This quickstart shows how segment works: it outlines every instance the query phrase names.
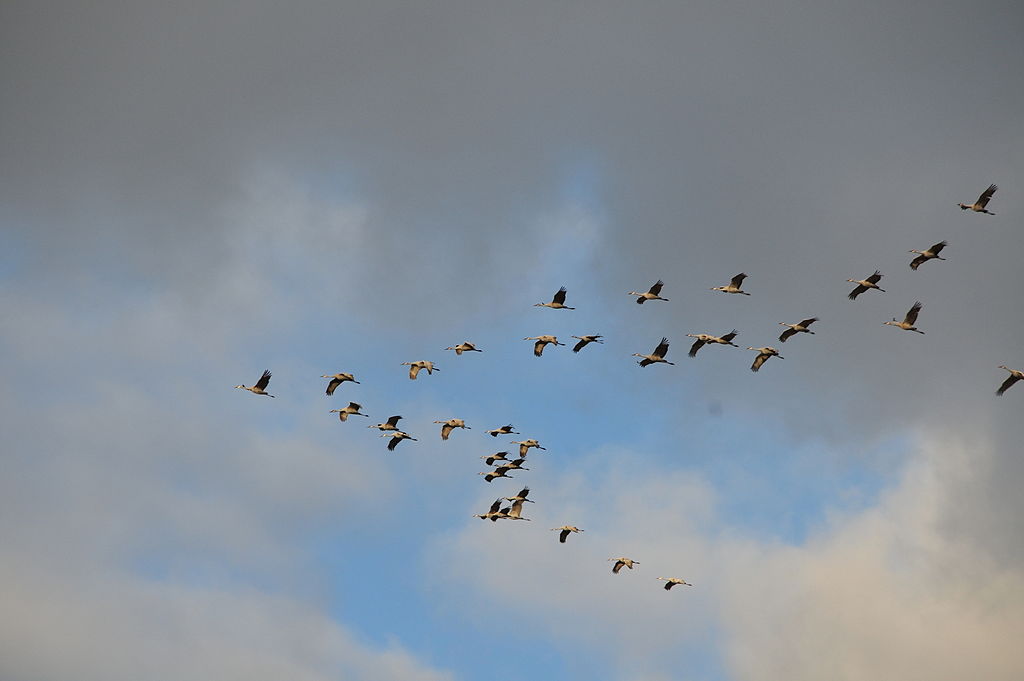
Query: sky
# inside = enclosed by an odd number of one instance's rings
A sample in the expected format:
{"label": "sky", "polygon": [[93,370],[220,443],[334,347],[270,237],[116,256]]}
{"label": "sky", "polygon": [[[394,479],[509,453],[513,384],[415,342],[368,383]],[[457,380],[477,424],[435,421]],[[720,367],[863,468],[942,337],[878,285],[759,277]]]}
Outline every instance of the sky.
{"label": "sky", "polygon": [[[1015,680],[1024,676],[1023,386],[996,397],[1006,366],[1022,369],[1024,94],[1012,74],[1024,72],[1024,11],[1014,2],[572,2],[343,2],[73,3],[11,1],[0,6],[0,461],[0,681],[270,681],[464,681],[492,676],[573,679],[733,681],[906,678]],[[481,456],[515,446],[482,432],[509,423],[544,445],[512,480],[483,481]],[[483,522],[472,515],[529,484],[528,522]],[[580,353],[551,346],[537,359],[526,336],[603,334]],[[395,413],[413,438],[390,453],[371,425]],[[707,346],[688,359],[689,334],[735,330],[739,348]],[[918,335],[882,325],[922,301]],[[910,271],[911,253],[945,239],[945,258]],[[813,317],[815,332],[778,343],[779,323]],[[661,279],[667,301],[636,305],[627,294]],[[991,183],[1000,185],[986,215],[959,211]],[[235,389],[268,368],[274,400]],[[667,336],[674,366],[634,363]],[[847,300],[852,283],[878,268],[883,289]],[[441,371],[410,382],[404,362],[432,359]],[[711,292],[742,270],[750,297]],[[442,443],[435,421],[456,417],[470,425]],[[565,285],[572,311],[535,308]],[[781,349],[755,374],[747,346]],[[321,374],[355,373],[329,398]],[[567,524],[585,529],[562,545],[550,528]],[[353,399],[370,418],[330,415]],[[469,340],[484,351],[456,356],[443,348]],[[663,590],[660,576],[684,578],[695,586]],[[609,556],[640,563],[613,576]]]}

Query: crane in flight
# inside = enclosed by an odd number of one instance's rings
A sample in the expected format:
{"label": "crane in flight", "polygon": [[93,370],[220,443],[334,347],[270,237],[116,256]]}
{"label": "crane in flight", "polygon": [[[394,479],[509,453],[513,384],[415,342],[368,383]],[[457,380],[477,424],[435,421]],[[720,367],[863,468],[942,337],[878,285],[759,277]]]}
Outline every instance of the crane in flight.
{"label": "crane in flight", "polygon": [[269,370],[264,370],[259,380],[252,386],[239,385],[234,387],[237,389],[244,389],[258,395],[264,395],[272,398],[276,396],[268,394],[265,390],[268,385],[272,375]]}

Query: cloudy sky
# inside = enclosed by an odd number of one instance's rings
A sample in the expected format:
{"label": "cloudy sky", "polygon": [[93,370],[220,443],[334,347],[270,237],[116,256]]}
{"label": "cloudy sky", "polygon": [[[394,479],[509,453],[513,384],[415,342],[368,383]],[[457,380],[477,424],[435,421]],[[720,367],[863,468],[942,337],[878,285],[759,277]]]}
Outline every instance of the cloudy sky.
{"label": "cloudy sky", "polygon": [[[726,681],[903,679],[1016,681],[1024,676],[1023,385],[995,397],[1006,365],[1023,369],[1024,133],[1024,13],[1017,2],[429,2],[357,1],[342,3],[5,2],[0,10],[0,460],[0,677],[5,681],[401,681],[503,678]],[[511,446],[481,431],[508,423],[546,446],[514,480],[482,481],[479,457]],[[398,413],[414,438],[391,453],[361,418],[342,423],[328,410],[357,400],[374,423]],[[525,483],[531,487],[530,522],[485,523],[471,516]],[[535,359],[524,336],[596,334],[607,340],[576,355],[560,346]],[[687,359],[688,334],[735,330],[740,349],[712,346]],[[676,366],[637,367],[631,353],[649,353],[667,335]],[[881,325],[922,300],[921,336]],[[943,239],[948,260],[909,270],[910,253]],[[669,301],[637,306],[626,294],[662,278]],[[813,316],[817,333],[778,343],[779,323]],[[995,181],[994,217],[957,210]],[[878,269],[885,289],[848,301],[849,283]],[[754,375],[747,346],[777,345],[783,353]],[[433,359],[442,371],[411,382],[400,362]],[[575,312],[533,308],[564,284]],[[441,442],[434,421],[461,416],[472,428]],[[321,375],[342,371],[360,379],[326,398]],[[709,292],[743,270],[750,297]],[[240,391],[271,368],[273,400]],[[563,546],[549,529],[566,523],[586,529]],[[637,569],[612,576],[608,556],[636,558]],[[458,357],[441,349],[468,339],[485,351]],[[657,576],[681,576],[696,586],[664,592]]]}

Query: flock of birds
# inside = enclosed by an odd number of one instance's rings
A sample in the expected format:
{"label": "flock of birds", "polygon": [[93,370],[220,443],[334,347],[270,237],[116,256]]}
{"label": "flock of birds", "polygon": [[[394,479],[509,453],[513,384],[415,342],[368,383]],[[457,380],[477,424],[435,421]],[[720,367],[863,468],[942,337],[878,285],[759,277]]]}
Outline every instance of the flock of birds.
{"label": "flock of birds", "polygon": [[[510,471],[530,470],[524,466],[530,449],[546,450],[536,438],[510,442],[519,446],[517,458],[505,451],[479,457],[492,469],[478,473],[489,483],[498,478],[511,478]],[[525,503],[535,503],[529,496],[530,488],[524,485],[514,496],[496,498],[486,512],[472,516],[493,522],[500,520],[531,521],[523,515]],[[418,441],[398,426],[402,415],[393,415],[384,422],[368,426],[381,431],[380,437],[390,438],[386,449],[393,452],[403,440]],[[720,336],[708,334],[686,334],[694,340],[688,354],[692,359],[707,344],[740,347],[732,342],[738,332],[734,329]],[[650,354],[634,353],[641,368],[656,364],[675,364],[666,359],[670,343],[664,336]],[[878,284],[883,275],[877,270],[863,280],[847,279],[857,287],[847,295],[851,301],[871,289],[886,292]],[[894,318],[883,323],[903,330],[925,334],[915,326],[923,304],[918,301],[908,310],[902,322]],[[777,338],[783,344],[798,333],[815,334],[810,328],[820,318],[812,317],[794,323],[778,322],[787,328]],[[946,260],[939,255],[949,243],[942,241],[923,251],[911,250],[916,255],[909,266],[914,271],[931,259]],[[993,215],[986,207],[998,187],[993,183],[971,204],[957,204],[961,209]],[[659,280],[645,292],[631,291],[627,294],[635,297],[638,304],[654,301],[669,301],[661,295],[665,283]],[[775,347],[746,347],[757,353],[750,368],[755,373],[772,357],[784,359]],[[432,361],[421,360],[401,363],[409,368],[409,378],[414,381],[424,369],[429,376],[440,370]],[[322,375],[329,380],[325,394],[331,397],[344,382],[359,383],[350,372]],[[433,421],[440,426],[441,440],[447,441],[455,429],[471,429],[462,418]],[[541,357],[546,346],[566,345],[551,334],[523,338],[534,342],[533,355]],[[727,285],[714,287],[709,290],[731,294],[752,295],[741,288],[748,274],[740,272]],[[575,310],[566,304],[567,290],[563,285],[548,302],[539,302],[534,306],[562,310]],[[253,386],[235,386],[258,395],[274,397],[266,391],[273,374],[266,369]],[[329,410],[345,422],[351,416],[368,416],[357,402],[350,402],[345,408]],[[1024,372],[1000,365],[1009,375],[995,393],[1001,396],[1016,382],[1024,379]],[[602,335],[571,336],[578,341],[572,349],[576,354],[592,343],[603,344]],[[617,575],[623,567],[631,570],[640,562],[628,557],[621,556],[607,559],[614,562],[612,572]],[[559,542],[564,544],[570,535],[585,531],[573,525],[563,525],[550,530],[558,532]],[[459,356],[468,352],[483,352],[472,343],[464,342],[444,349]],[[518,434],[510,423],[484,432],[493,437]],[[670,590],[677,585],[693,586],[681,578],[657,577],[665,582],[664,589]]]}

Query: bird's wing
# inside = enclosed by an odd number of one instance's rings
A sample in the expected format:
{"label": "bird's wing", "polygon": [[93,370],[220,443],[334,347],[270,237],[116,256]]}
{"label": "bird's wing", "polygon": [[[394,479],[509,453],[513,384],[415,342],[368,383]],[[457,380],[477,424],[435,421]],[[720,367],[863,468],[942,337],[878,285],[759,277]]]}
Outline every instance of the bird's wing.
{"label": "bird's wing", "polygon": [[873,274],[864,280],[875,285],[881,279],[883,275],[876,269]]}
{"label": "bird's wing", "polygon": [[655,284],[650,287],[649,293],[656,296],[661,294],[660,293],[664,284],[662,280],[658,280]]}
{"label": "bird's wing", "polygon": [[942,241],[931,246],[930,250],[932,254],[936,255],[941,252],[942,249],[948,245],[948,241]]}
{"label": "bird's wing", "polygon": [[349,408],[354,410],[358,412],[362,408],[360,404],[354,402],[350,402],[348,406],[349,406]]}
{"label": "bird's wing", "polygon": [[343,382],[339,379],[334,377],[329,383],[326,389],[326,393],[329,397],[334,394],[336,388]]}
{"label": "bird's wing", "polygon": [[667,353],[669,347],[669,343],[667,338],[663,337],[661,341],[655,350],[653,354],[659,357],[663,358]]}
{"label": "bird's wing", "polygon": [[562,529],[559,535],[559,539],[560,543],[566,543],[566,540],[571,531],[567,529]]}
{"label": "bird's wing", "polygon": [[270,379],[272,375],[269,370],[265,370],[262,374],[259,380],[256,382],[255,387],[264,390],[269,383]]}
{"label": "bird's wing", "polygon": [[399,415],[395,415],[388,418],[386,424],[392,426],[397,426],[397,422],[404,417]]}
{"label": "bird's wing", "polygon": [[624,564],[621,560],[617,560],[613,566],[612,570],[614,574],[618,574],[623,566]]}
{"label": "bird's wing", "polygon": [[915,324],[922,306],[921,302],[915,302],[914,304],[907,313],[903,322],[912,326]]}
{"label": "bird's wing", "polygon": [[782,332],[779,337],[779,341],[784,343],[791,337],[798,332],[792,328],[788,328]]}
{"label": "bird's wing", "polygon": [[528,496],[530,489],[528,486],[526,486],[518,492],[517,496],[525,499]]}
{"label": "bird's wing", "polygon": [[565,287],[561,287],[556,293],[553,298],[551,302],[558,304],[564,304],[566,297],[567,291]]}
{"label": "bird's wing", "polygon": [[739,273],[732,278],[730,282],[731,286],[738,288],[740,287],[743,281],[747,276],[745,273]]}
{"label": "bird's wing", "polygon": [[1015,383],[1020,379],[1017,375],[1011,374],[1002,384],[998,390],[997,390],[996,394],[1000,396]]}
{"label": "bird's wing", "polygon": [[676,584],[673,582],[665,579],[666,583],[664,587],[665,590],[671,590],[671,588]]}
{"label": "bird's wing", "polygon": [[579,340],[579,342],[573,347],[572,352],[577,353],[589,343],[590,341],[584,338],[584,339]]}
{"label": "bird's wing", "polygon": [[409,379],[415,380],[421,368],[419,364],[415,363],[410,365],[409,374]]}
{"label": "bird's wing", "polygon": [[751,367],[751,371],[757,372],[763,364],[769,357],[769,355],[765,353],[760,353],[755,359]]}
{"label": "bird's wing", "polygon": [[868,290],[864,285],[859,285],[851,291],[849,295],[849,299],[854,300],[861,294]]}
{"label": "bird's wing", "polygon": [[441,432],[441,436],[442,440],[448,440],[449,436],[453,429],[452,426],[446,423],[442,427]]}
{"label": "bird's wing", "polygon": [[979,197],[976,203],[980,208],[984,208],[992,197],[995,192],[998,188],[996,184],[991,184]]}
{"label": "bird's wing", "polygon": [[918,267],[929,259],[923,255],[919,255],[913,259],[909,265],[911,269],[917,271]]}
{"label": "bird's wing", "polygon": [[500,508],[502,499],[499,499],[491,504],[489,512],[492,513],[497,513]]}
{"label": "bird's wing", "polygon": [[729,342],[733,340],[738,333],[735,329],[729,333],[721,336],[721,340]]}
{"label": "bird's wing", "polygon": [[540,357],[547,342],[538,340],[535,344],[534,349],[534,355]]}
{"label": "bird's wing", "polygon": [[814,318],[810,318],[800,321],[799,325],[805,328],[809,327],[809,326],[820,319],[816,317],[812,317]]}
{"label": "bird's wing", "polygon": [[393,436],[389,441],[387,448],[390,451],[394,451],[398,444],[402,438],[395,436]]}
{"label": "bird's wing", "polygon": [[707,342],[702,339],[698,338],[692,345],[688,353],[688,357],[695,357],[700,348]]}

